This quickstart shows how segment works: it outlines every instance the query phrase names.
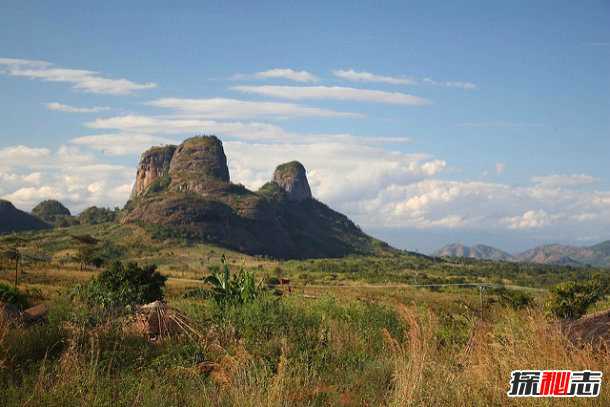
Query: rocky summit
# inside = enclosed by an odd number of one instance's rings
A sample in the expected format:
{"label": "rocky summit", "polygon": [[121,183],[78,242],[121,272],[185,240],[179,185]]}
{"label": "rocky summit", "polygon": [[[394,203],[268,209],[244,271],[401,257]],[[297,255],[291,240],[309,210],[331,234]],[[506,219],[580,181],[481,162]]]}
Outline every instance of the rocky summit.
{"label": "rocky summit", "polygon": [[312,195],[306,175],[306,171],[304,167],[300,162],[293,161],[277,167],[273,175],[273,181],[285,191],[289,200],[294,201],[301,201],[311,199]]}
{"label": "rocky summit", "polygon": [[178,146],[154,147],[143,154],[138,168],[132,197],[125,207],[124,223],[138,223],[156,230],[160,235],[181,236],[213,243],[249,254],[266,255],[277,258],[306,258],[339,257],[351,254],[377,254],[394,250],[386,244],[366,235],[350,220],[312,197],[304,166],[295,160],[278,166],[271,180],[257,191],[250,191],[243,186],[231,183],[227,162],[221,140],[214,136],[200,136],[188,139]]}

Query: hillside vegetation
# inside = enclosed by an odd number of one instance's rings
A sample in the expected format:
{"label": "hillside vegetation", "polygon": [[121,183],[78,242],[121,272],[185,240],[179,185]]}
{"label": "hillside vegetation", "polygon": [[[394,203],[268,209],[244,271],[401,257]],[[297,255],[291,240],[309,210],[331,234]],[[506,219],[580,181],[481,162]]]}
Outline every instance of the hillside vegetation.
{"label": "hillside vegetation", "polygon": [[[0,246],[18,245],[23,258],[18,288],[31,304],[45,302],[51,309],[46,325],[16,328],[0,322],[0,381],[4,405],[142,405],[252,405],[286,406],[291,405],[349,406],[372,405],[506,405],[509,373],[516,368],[605,370],[610,360],[607,350],[572,343],[552,317],[545,315],[546,289],[567,280],[586,281],[608,275],[606,269],[561,267],[460,259],[441,260],[399,251],[383,256],[351,256],[342,259],[280,260],[251,256],[180,237],[157,236],[157,232],[136,225],[109,223],[25,233],[0,238]],[[105,277],[123,272],[112,265],[117,261],[157,266],[130,268],[169,277],[161,294],[152,285],[153,299],[163,294],[171,312],[189,328],[153,341],[134,316],[132,309],[103,308],[105,291],[116,285]],[[223,263],[232,277],[250,273],[259,289],[242,301],[218,301],[203,280],[212,273],[222,273]],[[0,280],[12,285],[14,276],[13,263],[4,260]],[[590,402],[605,405],[610,399],[608,387],[602,385],[602,396]],[[99,281],[93,303],[85,293],[90,281]],[[588,311],[608,308],[604,298]],[[118,285],[128,288],[139,280],[126,279]],[[468,282],[482,284],[485,288],[454,285]],[[140,295],[111,299],[123,303]],[[86,267],[81,270],[83,252],[87,250]],[[92,259],[101,258],[97,268]]]}

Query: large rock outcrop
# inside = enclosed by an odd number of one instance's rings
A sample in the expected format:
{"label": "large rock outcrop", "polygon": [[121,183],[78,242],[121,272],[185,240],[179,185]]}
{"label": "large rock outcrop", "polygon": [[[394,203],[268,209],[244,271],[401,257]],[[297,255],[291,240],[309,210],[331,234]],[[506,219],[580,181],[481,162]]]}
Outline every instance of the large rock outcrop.
{"label": "large rock outcrop", "polygon": [[220,187],[226,186],[230,180],[226,157],[223,148],[222,143],[216,136],[202,136],[188,139],[181,144],[177,149],[171,162],[169,174],[171,178],[171,183],[172,189],[179,191],[202,193],[216,190]]}
{"label": "large rock outcrop", "polygon": [[277,183],[287,194],[289,200],[298,202],[312,198],[310,187],[307,179],[305,167],[299,161],[294,161],[277,166],[273,176],[273,182]]}
{"label": "large rock outcrop", "polygon": [[[163,147],[168,153],[160,154],[157,147],[144,153],[137,175],[139,179],[149,179],[147,183],[141,181],[125,208],[124,223],[139,223],[148,227],[153,225],[153,230],[163,236],[181,236],[217,244],[250,254],[287,258],[338,257],[356,253],[368,254],[391,250],[388,246],[366,235],[345,216],[332,210],[312,197],[305,169],[299,162],[290,162],[279,166],[273,175],[273,179],[256,192],[231,183],[226,158],[221,141],[213,136],[201,136],[185,140],[180,146]],[[154,171],[150,164],[156,162]],[[169,170],[165,169],[169,158]]]}
{"label": "large rock outcrop", "polygon": [[144,192],[154,183],[169,175],[170,164],[176,149],[176,146],[170,145],[171,146],[153,147],[143,154],[139,164],[136,176],[136,181],[133,190],[132,197],[138,196]]}
{"label": "large rock outcrop", "polygon": [[46,223],[37,217],[15,208],[11,202],[4,200],[0,200],[0,234],[24,231],[29,230],[38,230],[50,228],[50,225]]}

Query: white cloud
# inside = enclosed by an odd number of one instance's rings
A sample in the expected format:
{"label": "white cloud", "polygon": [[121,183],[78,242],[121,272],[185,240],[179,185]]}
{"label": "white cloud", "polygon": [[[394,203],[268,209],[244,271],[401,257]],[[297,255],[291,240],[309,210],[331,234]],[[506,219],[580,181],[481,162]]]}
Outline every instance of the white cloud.
{"label": "white cloud", "polygon": [[101,162],[93,155],[85,153],[75,146],[62,146],[54,151],[23,146],[12,146],[0,150],[0,157],[10,157],[10,161],[0,161],[7,168],[0,171],[0,196],[11,201],[18,208],[28,210],[44,199],[58,199],[68,206],[73,212],[81,210],[88,206],[97,205],[122,206],[129,194],[124,191],[131,188],[135,175],[135,168]]}
{"label": "white cloud", "polygon": [[512,122],[508,121],[493,121],[489,122],[470,122],[462,123],[457,125],[458,127],[481,128],[534,128],[545,127],[545,125],[541,123]]}
{"label": "white cloud", "polygon": [[236,74],[231,77],[232,80],[268,79],[286,79],[298,82],[315,82],[319,81],[319,78],[311,73],[304,70],[298,71],[286,68],[276,68],[268,70],[254,73],[255,74]]}
{"label": "white cloud", "polygon": [[471,82],[457,81],[437,81],[430,78],[424,78],[421,83],[437,86],[447,87],[454,88],[460,88],[466,90],[472,90],[477,89],[477,85]]}
{"label": "white cloud", "polygon": [[105,118],[99,118],[86,124],[87,127],[95,129],[111,129],[132,134],[147,134],[151,135],[166,134],[214,134],[240,138],[245,140],[266,141],[280,140],[286,136],[286,132],[280,127],[265,123],[251,122],[227,122],[190,118],[170,118],[151,116],[128,115]]}
{"label": "white cloud", "polygon": [[414,85],[423,84],[454,88],[460,88],[466,90],[472,90],[477,89],[477,85],[471,82],[459,81],[437,81],[430,78],[419,79],[406,77],[402,76],[398,77],[392,76],[385,76],[363,71],[359,72],[352,69],[347,70],[333,70],[332,72],[334,76],[348,81],[357,82],[374,82],[398,85]]}
{"label": "white cloud", "polygon": [[38,79],[46,81],[70,83],[74,89],[81,90],[85,92],[102,94],[123,95],[130,94],[136,91],[140,90],[153,88],[157,86],[155,83],[138,83],[125,79],[111,79],[101,76],[99,72],[79,69],[70,69],[55,67],[51,63],[44,61],[24,60],[20,59],[0,58],[0,72],[10,76],[25,77],[32,79]]}
{"label": "white cloud", "polygon": [[50,149],[42,148],[32,148],[21,145],[11,146],[0,149],[0,164],[5,165],[16,163],[30,162],[32,160],[37,160],[48,157],[51,153]]}
{"label": "white cloud", "polygon": [[103,107],[99,106],[87,108],[85,107],[76,107],[63,104],[57,102],[45,103],[48,110],[65,112],[68,113],[94,113],[104,111],[111,109],[108,107]]}
{"label": "white cloud", "polygon": [[568,175],[554,174],[547,176],[538,176],[532,178],[532,182],[549,188],[568,187],[574,187],[593,184],[599,180],[592,176],[584,174],[576,174]]}
{"label": "white cloud", "polygon": [[163,137],[139,134],[98,134],[100,135],[83,136],[70,140],[71,144],[87,147],[101,152],[108,155],[117,155],[140,154],[150,147],[157,145],[177,144],[177,141]]}
{"label": "white cloud", "polygon": [[345,87],[311,86],[237,86],[230,88],[240,92],[295,100],[310,99],[325,99],[349,101],[356,101],[421,106],[430,104],[430,102],[423,98],[403,93]]}
{"label": "white cloud", "polygon": [[184,114],[195,114],[201,117],[221,119],[236,118],[277,117],[283,118],[294,117],[361,117],[362,115],[346,112],[339,112],[331,110],[304,106],[291,103],[265,102],[257,102],[223,98],[197,99],[164,98],[152,101],[146,104],[157,107],[170,108]]}
{"label": "white cloud", "polygon": [[319,79],[314,75],[304,70],[300,71],[296,71],[291,69],[281,68],[277,68],[269,70],[255,73],[255,77],[260,78],[280,78],[287,79],[299,82],[317,82]]}
{"label": "white cloud", "polygon": [[333,70],[332,72],[334,76],[350,81],[357,82],[375,82],[392,84],[399,85],[412,85],[417,84],[416,80],[410,78],[400,77],[396,77],[379,75],[367,72],[358,72],[351,69],[347,70]]}
{"label": "white cloud", "polygon": [[510,229],[536,229],[541,228],[548,225],[552,222],[553,218],[546,211],[542,210],[529,210],[521,215],[513,217],[502,219],[503,222],[507,224]]}
{"label": "white cloud", "polygon": [[[87,136],[73,140],[76,144],[87,145],[95,149],[103,150],[111,154],[128,154],[139,146],[141,141],[165,144],[166,139],[154,139],[160,135],[213,134],[227,138],[253,142],[266,142],[297,143],[301,142],[318,143],[330,142],[339,143],[347,143],[359,145],[384,145],[407,144],[412,142],[411,138],[404,136],[356,136],[349,134],[306,134],[289,132],[278,126],[272,124],[256,122],[231,122],[208,120],[187,117],[145,116],[128,115],[103,118],[99,118],[85,125],[93,129],[114,130],[118,133]],[[122,139],[130,148],[123,152],[121,147],[110,148],[112,143]]]}
{"label": "white cloud", "polygon": [[396,183],[407,183],[433,176],[443,171],[447,163],[422,154],[407,154],[368,145],[319,140],[314,142],[305,142],[274,144],[258,144],[239,142],[224,142],[233,180],[256,189],[271,178],[275,166],[290,160],[300,160],[309,171],[308,177],[315,195],[323,201],[334,202],[353,202],[368,196],[375,196],[379,190]]}

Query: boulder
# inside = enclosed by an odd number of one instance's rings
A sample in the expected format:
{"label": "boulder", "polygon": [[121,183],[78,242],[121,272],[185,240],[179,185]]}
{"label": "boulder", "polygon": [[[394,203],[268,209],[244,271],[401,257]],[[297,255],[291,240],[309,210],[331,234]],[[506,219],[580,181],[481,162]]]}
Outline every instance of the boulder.
{"label": "boulder", "polygon": [[43,304],[40,304],[29,308],[23,311],[23,319],[26,324],[38,324],[47,322],[47,315],[49,310],[47,305]]}

